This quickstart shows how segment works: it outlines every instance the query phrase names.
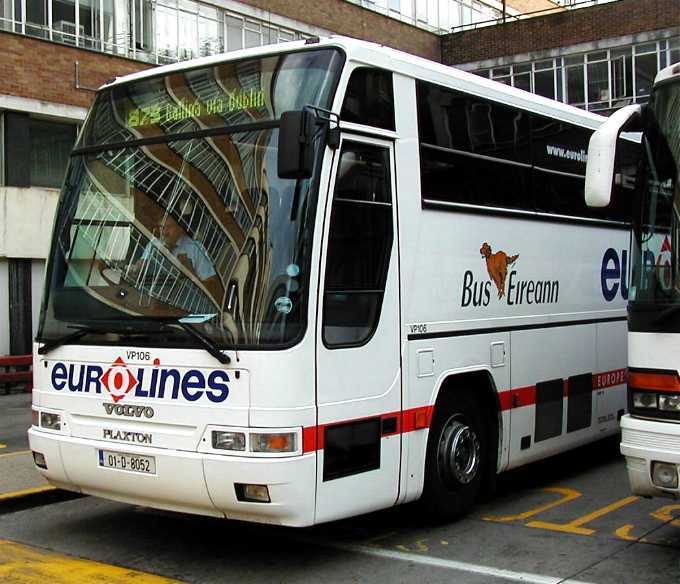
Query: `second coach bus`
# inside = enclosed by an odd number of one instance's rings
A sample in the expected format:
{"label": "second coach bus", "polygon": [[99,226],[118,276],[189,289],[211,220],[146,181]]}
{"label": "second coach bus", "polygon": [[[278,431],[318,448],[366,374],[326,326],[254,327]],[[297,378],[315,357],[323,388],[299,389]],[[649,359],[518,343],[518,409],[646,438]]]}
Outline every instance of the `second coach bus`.
{"label": "second coach bus", "polygon": [[678,255],[680,215],[680,62],[657,73],[648,104],[626,106],[612,116],[594,133],[591,145],[594,154],[588,164],[587,198],[592,205],[607,205],[616,172],[612,166],[619,149],[617,137],[622,128],[633,128],[642,132],[643,152],[634,203],[628,330],[629,354],[628,414],[621,419],[621,452],[625,456],[631,490],[635,495],[680,498],[680,367],[677,350],[680,345],[680,264]]}
{"label": "second coach bus", "polygon": [[[361,41],[331,38],[249,50],[157,68],[116,80],[99,90],[71,158],[56,217],[34,363],[34,423],[28,435],[36,466],[57,487],[136,504],[226,518],[305,526],[420,499],[427,512],[444,519],[464,513],[498,473],[615,433],[625,408],[628,213],[624,204],[589,210],[583,198],[587,140],[604,118],[460,71]],[[622,159],[621,174],[635,171]]]}

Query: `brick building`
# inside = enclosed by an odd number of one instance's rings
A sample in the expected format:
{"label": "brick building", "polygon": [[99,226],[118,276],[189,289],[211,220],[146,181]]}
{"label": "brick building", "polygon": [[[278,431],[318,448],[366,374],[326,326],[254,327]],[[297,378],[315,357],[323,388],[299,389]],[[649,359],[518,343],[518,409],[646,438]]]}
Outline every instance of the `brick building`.
{"label": "brick building", "polygon": [[629,103],[646,102],[656,72],[669,64],[680,61],[680,0],[620,0],[615,2],[574,10],[548,13],[529,19],[509,21],[503,24],[455,32],[442,37],[442,62],[527,90],[599,113],[606,113]]}
{"label": "brick building", "polygon": [[[333,32],[358,37],[463,68],[589,109],[609,109],[627,101],[644,99],[653,72],[671,60],[680,60],[680,0],[620,0],[577,10],[565,10],[572,0],[508,0],[505,7],[496,0],[151,0],[0,0],[0,44],[4,57],[0,65],[0,325],[0,354],[28,352],[38,325],[39,307],[53,216],[70,149],[97,87],[109,79],[164,63]],[[524,20],[521,14],[531,12],[544,15]],[[614,85],[620,77],[625,88]]]}

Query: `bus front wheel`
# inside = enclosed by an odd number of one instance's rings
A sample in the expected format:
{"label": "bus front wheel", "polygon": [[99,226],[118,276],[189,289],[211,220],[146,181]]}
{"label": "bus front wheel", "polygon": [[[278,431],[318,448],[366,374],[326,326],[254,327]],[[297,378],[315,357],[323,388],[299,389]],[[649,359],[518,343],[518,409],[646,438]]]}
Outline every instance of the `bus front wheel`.
{"label": "bus front wheel", "polygon": [[488,465],[487,433],[482,412],[476,400],[468,394],[453,392],[437,404],[429,434],[426,459],[424,491],[421,501],[428,516],[437,521],[448,521],[466,513],[474,504],[481,487],[484,470]]}

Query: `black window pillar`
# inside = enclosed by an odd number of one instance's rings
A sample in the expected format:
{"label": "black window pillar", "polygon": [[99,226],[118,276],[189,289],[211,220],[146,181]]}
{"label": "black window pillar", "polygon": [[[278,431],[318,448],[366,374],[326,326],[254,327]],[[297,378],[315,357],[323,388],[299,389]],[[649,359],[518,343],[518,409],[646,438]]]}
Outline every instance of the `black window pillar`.
{"label": "black window pillar", "polygon": [[10,354],[15,355],[31,354],[32,349],[32,313],[31,290],[31,259],[9,259],[9,318]]}
{"label": "black window pillar", "polygon": [[4,122],[5,134],[4,138],[5,152],[5,182],[6,186],[30,187],[30,166],[31,162],[29,114],[13,112],[6,112],[4,116]]}

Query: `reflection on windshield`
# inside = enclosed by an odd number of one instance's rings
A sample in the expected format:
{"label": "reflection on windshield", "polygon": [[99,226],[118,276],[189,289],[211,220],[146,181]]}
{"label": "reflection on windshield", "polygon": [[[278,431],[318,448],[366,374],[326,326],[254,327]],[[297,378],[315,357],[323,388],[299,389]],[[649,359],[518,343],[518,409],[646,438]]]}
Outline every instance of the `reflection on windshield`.
{"label": "reflection on windshield", "polygon": [[[274,118],[280,103],[295,107],[291,89],[291,76],[297,71],[299,99],[306,100],[310,91],[315,97],[310,102],[328,108],[338,69],[330,66],[334,51],[320,51],[307,54],[249,61],[247,66],[221,66],[148,80],[100,96],[80,140],[83,151],[72,158],[56,221],[46,299],[39,338],[46,341],[69,333],[74,323],[96,326],[96,321],[127,321],[131,319],[176,318],[192,315],[202,332],[219,344],[234,346],[280,345],[292,342],[304,331],[310,245],[316,199],[311,180],[300,181],[297,194],[295,180],[280,180],[276,174],[278,129],[271,124],[252,125]],[[202,131],[223,128],[227,122],[231,127],[248,125],[247,131],[205,135]]]}
{"label": "reflection on windshield", "polygon": [[678,174],[680,161],[680,82],[670,85],[665,85],[656,90],[650,102],[644,142],[645,159],[644,178],[641,194],[642,200],[641,213],[636,222],[633,255],[633,269],[630,298],[632,302],[680,303],[680,268],[678,251],[680,247],[680,186]]}

